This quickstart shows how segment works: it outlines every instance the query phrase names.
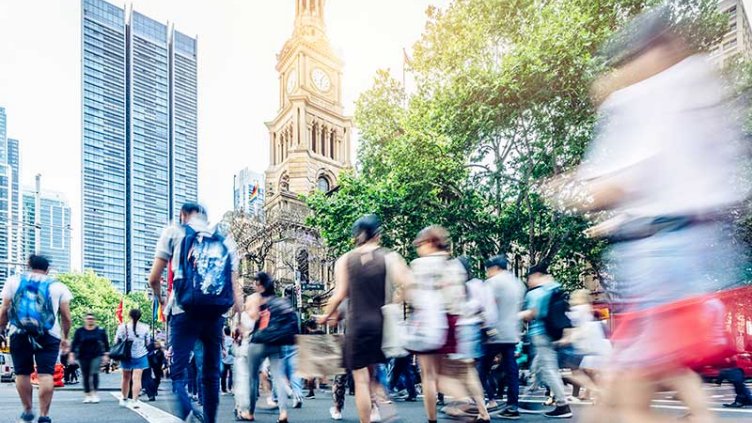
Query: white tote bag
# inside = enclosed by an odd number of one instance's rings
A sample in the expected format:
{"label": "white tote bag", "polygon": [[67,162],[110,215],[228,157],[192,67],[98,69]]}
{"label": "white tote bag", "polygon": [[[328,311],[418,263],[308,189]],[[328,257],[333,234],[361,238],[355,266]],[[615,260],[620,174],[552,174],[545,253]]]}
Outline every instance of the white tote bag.
{"label": "white tote bag", "polygon": [[[381,309],[383,319],[382,338],[382,351],[387,358],[405,357],[410,353],[404,347],[405,337],[405,327],[404,323],[402,305],[393,303],[394,287],[390,273],[390,267],[387,263],[387,268],[385,286],[385,304]],[[386,261],[389,253],[387,252]]]}

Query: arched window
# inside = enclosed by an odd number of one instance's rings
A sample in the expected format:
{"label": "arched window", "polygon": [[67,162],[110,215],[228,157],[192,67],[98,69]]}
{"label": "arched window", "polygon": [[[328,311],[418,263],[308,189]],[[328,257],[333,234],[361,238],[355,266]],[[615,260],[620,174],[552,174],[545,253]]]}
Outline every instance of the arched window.
{"label": "arched window", "polygon": [[330,144],[329,153],[330,158],[334,159],[335,157],[335,153],[334,155],[335,149],[335,132],[331,130],[330,134],[330,138],[329,140]]}
{"label": "arched window", "polygon": [[315,153],[317,150],[316,146],[317,144],[317,129],[318,127],[315,123],[312,127],[312,142],[311,140],[312,151]]}
{"label": "arched window", "polygon": [[331,186],[329,180],[324,175],[320,176],[317,182],[317,189],[322,192],[326,192],[330,191]]}
{"label": "arched window", "polygon": [[289,176],[285,173],[280,179],[279,188],[280,186],[280,192],[289,192]]}

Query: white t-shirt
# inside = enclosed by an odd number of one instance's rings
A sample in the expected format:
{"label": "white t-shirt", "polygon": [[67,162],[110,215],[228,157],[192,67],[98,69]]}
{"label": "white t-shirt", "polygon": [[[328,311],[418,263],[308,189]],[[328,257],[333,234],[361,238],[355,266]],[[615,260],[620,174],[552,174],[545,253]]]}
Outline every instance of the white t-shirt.
{"label": "white t-shirt", "polygon": [[[61,303],[70,303],[73,297],[68,287],[59,281],[55,281],[50,286],[50,294],[52,301],[53,309],[56,316],[55,324],[49,332],[50,335],[61,340],[61,329],[59,321],[59,308]],[[20,276],[11,276],[6,282],[2,291],[2,296],[3,302],[8,301],[12,301],[20,285]],[[37,273],[27,273],[26,276],[33,280],[53,279],[50,276]],[[10,334],[14,333],[17,329],[10,323]]]}
{"label": "white t-shirt", "polygon": [[137,323],[135,334],[134,332],[132,320],[119,325],[116,333],[115,342],[125,339],[127,333],[127,340],[132,341],[131,356],[133,359],[142,357],[147,355],[148,352],[147,347],[151,340],[150,331],[149,326],[141,322]]}

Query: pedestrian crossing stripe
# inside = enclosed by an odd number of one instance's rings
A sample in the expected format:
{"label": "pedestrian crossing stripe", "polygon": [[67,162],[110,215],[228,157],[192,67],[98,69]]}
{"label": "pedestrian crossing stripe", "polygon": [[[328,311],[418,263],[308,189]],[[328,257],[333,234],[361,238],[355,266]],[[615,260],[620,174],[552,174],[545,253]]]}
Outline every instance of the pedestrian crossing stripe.
{"label": "pedestrian crossing stripe", "polygon": [[[141,402],[139,408],[133,408],[130,404],[127,408],[139,415],[150,423],[182,423],[183,421],[173,415],[166,412],[158,408],[145,403]],[[111,392],[111,395],[119,401],[121,397],[121,394],[117,392]]]}

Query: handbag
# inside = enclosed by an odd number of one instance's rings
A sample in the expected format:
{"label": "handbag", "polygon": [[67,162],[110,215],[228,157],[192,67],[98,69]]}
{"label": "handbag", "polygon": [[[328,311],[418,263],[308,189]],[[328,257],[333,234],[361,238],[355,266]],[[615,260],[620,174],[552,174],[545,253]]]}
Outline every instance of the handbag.
{"label": "handbag", "polygon": [[131,359],[132,345],[134,341],[128,340],[128,333],[127,324],[125,324],[125,338],[116,342],[111,348],[109,355],[111,359],[118,361],[127,361]]}
{"label": "handbag", "polygon": [[404,348],[405,332],[404,321],[402,315],[402,305],[393,303],[394,288],[390,274],[389,266],[387,266],[385,285],[385,305],[381,307],[383,321],[382,332],[382,351],[386,358],[406,357],[410,353]]}

